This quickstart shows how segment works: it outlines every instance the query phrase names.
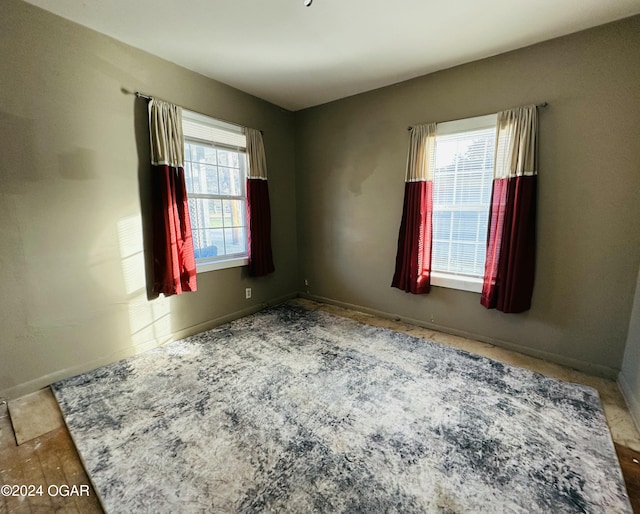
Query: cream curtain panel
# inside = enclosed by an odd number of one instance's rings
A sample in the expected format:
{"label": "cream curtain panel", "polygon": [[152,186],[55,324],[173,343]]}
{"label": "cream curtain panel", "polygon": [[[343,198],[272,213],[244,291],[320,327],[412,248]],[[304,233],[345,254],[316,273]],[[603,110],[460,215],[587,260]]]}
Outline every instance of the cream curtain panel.
{"label": "cream curtain panel", "polygon": [[512,109],[498,113],[497,126],[494,179],[511,178],[521,176],[531,176],[537,174],[537,158],[536,154],[538,126],[537,109],[535,105]]}
{"label": "cream curtain panel", "polygon": [[166,165],[177,168],[184,166],[184,139],[182,125],[182,108],[173,104],[153,98],[148,102],[151,151],[151,163],[154,165]]}
{"label": "cream curtain panel", "polygon": [[410,129],[410,141],[405,180],[406,182],[425,181],[431,181],[433,178],[433,174],[435,166],[435,151],[436,123],[416,125]]}
{"label": "cream curtain panel", "polygon": [[258,129],[246,128],[246,150],[248,158],[248,179],[256,179],[267,180],[267,166],[262,134]]}

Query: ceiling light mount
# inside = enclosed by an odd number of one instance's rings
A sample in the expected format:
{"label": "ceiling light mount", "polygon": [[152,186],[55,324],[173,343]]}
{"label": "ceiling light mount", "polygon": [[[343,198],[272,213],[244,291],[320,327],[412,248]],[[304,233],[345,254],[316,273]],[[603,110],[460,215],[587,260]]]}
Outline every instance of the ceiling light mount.
{"label": "ceiling light mount", "polygon": [[312,6],[311,5],[313,1],[314,0],[303,0],[305,1],[303,2],[306,7]]}

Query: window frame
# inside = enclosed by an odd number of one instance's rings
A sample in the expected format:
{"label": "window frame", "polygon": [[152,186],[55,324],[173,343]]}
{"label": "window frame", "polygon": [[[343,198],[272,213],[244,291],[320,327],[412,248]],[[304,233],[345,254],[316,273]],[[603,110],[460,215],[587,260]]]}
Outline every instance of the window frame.
{"label": "window frame", "polygon": [[[446,122],[438,123],[436,127],[436,140],[435,153],[433,157],[434,166],[433,187],[435,191],[436,180],[435,169],[435,164],[437,157],[437,138],[441,136],[471,132],[477,130],[492,128],[497,129],[497,113],[487,115],[468,118]],[[433,245],[432,248],[431,285],[433,286],[461,290],[476,293],[481,293],[483,285],[483,277],[462,274],[458,274],[434,269],[433,264]],[[490,203],[486,212],[488,222],[489,215]],[[435,224],[432,230],[432,239],[435,233]],[[435,204],[433,208],[435,213]]]}
{"label": "window frame", "polygon": [[[187,144],[194,144],[219,150],[236,152],[245,156],[239,167],[241,174],[240,179],[241,195],[205,193],[196,193],[187,190],[188,199],[238,200],[243,200],[245,207],[243,215],[245,234],[245,251],[241,253],[229,254],[214,257],[196,258],[196,272],[200,273],[249,265],[248,252],[248,238],[249,222],[246,211],[247,200],[247,187],[246,183],[248,170],[248,165],[246,153],[246,146],[236,146],[211,139],[205,139],[191,135],[184,134],[184,156],[185,168],[187,163],[194,164],[190,156],[187,160]],[[224,130],[238,134],[244,134],[244,128],[196,112],[183,110],[183,119],[220,130]],[[194,227],[193,219],[191,223],[192,234],[201,228]],[[216,163],[216,168],[220,166]],[[185,170],[185,180],[187,171]]]}

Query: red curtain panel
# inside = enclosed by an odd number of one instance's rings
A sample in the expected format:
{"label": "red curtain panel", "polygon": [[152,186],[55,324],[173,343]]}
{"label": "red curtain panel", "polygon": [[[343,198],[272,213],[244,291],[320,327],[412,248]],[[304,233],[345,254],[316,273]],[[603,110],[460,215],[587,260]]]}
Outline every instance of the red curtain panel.
{"label": "red curtain panel", "polygon": [[249,274],[254,277],[260,277],[272,273],[275,269],[272,255],[270,202],[268,189],[266,157],[262,134],[258,129],[246,128],[247,153],[248,163],[247,192],[248,247],[249,267]]}
{"label": "red curtain panel", "polygon": [[275,268],[272,255],[271,236],[271,221],[269,196],[267,180],[248,178],[247,183],[247,212],[248,226],[249,272],[251,276],[260,277],[274,272]]}
{"label": "red curtain panel", "polygon": [[432,216],[432,181],[416,181],[414,182],[406,182],[405,187],[403,212],[398,240],[395,274],[392,282],[392,286],[413,294],[427,294],[430,289],[430,279]]}
{"label": "red curtain panel", "polygon": [[530,309],[534,283],[535,267],[537,182],[537,113],[535,105],[498,113],[498,138],[496,148],[495,171],[490,212],[486,259],[481,304],[487,308],[495,308],[506,313],[519,313]]}
{"label": "red curtain panel", "polygon": [[196,267],[183,168],[176,168],[166,165],[152,166],[151,172],[153,233],[153,291],[158,294],[170,295],[197,290],[196,277]]}

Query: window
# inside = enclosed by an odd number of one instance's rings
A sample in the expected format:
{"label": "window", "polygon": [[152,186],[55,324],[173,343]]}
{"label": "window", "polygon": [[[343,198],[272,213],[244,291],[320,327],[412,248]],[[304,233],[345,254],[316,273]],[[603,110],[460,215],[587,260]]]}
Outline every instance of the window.
{"label": "window", "polygon": [[485,261],[488,219],[492,188],[497,115],[490,115],[437,124],[435,151],[435,167],[433,182],[432,285],[481,292]]}
{"label": "window", "polygon": [[184,156],[185,176],[197,268],[199,272],[248,264],[247,243],[246,199],[246,138],[242,128],[199,114],[183,110],[183,129],[185,141]]}

